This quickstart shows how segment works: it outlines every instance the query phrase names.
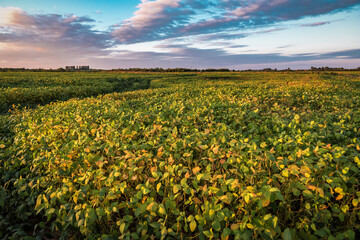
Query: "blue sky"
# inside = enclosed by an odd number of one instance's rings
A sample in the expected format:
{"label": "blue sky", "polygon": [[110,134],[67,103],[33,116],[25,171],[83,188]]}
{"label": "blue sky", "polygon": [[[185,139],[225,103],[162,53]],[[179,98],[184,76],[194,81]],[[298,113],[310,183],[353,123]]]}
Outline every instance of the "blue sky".
{"label": "blue sky", "polygon": [[178,67],[197,68],[221,68],[240,69],[285,68],[300,69],[315,66],[345,67],[351,68],[360,66],[360,0],[344,0],[340,1],[328,0],[174,0],[111,1],[83,0],[78,1],[58,0],[49,1],[39,0],[0,0],[0,67],[58,68],[67,65],[89,65],[93,68],[105,68],[157,67],[172,68]]}

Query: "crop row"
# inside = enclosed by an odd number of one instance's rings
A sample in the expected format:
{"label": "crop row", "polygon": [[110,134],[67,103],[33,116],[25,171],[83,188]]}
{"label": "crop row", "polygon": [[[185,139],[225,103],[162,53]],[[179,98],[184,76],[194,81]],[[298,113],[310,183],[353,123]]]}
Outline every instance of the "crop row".
{"label": "crop row", "polygon": [[15,107],[31,107],[57,101],[62,101],[74,98],[81,98],[114,92],[118,92],[149,88],[151,78],[147,77],[140,77],[123,76],[119,77],[119,74],[109,74],[99,75],[99,73],[62,73],[62,75],[58,73],[0,73],[0,113],[3,113]]}

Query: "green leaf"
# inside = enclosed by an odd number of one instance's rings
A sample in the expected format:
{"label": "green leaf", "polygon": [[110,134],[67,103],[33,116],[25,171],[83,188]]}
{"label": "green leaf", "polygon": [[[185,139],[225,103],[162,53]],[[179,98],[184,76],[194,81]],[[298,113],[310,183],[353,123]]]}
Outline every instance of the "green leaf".
{"label": "green leaf", "polygon": [[220,231],[221,229],[221,225],[219,221],[214,221],[212,225],[213,229],[217,231]]}
{"label": "green leaf", "polygon": [[286,240],[292,240],[291,232],[292,231],[288,228],[287,227],[283,233],[283,239]]}
{"label": "green leaf", "polygon": [[304,196],[307,197],[311,198],[313,195],[311,191],[309,190],[304,190],[303,193]]}
{"label": "green leaf", "polygon": [[229,236],[232,232],[231,229],[227,228],[224,228],[222,235],[223,238],[225,238]]}
{"label": "green leaf", "polygon": [[211,229],[207,231],[203,231],[204,235],[210,239],[212,239],[214,235],[212,231],[212,229]]}
{"label": "green leaf", "polygon": [[131,233],[130,237],[131,235],[131,239],[139,239],[139,237],[137,233],[133,232],[134,233]]}
{"label": "green leaf", "polygon": [[96,214],[101,217],[101,216],[105,216],[106,214],[105,210],[101,207],[100,207],[96,209]]}
{"label": "green leaf", "polygon": [[344,233],[345,237],[350,240],[354,240],[356,236],[355,232],[352,230],[348,230],[348,231]]}
{"label": "green leaf", "polygon": [[51,208],[46,211],[46,215],[52,215],[55,211],[55,209],[53,208]]}

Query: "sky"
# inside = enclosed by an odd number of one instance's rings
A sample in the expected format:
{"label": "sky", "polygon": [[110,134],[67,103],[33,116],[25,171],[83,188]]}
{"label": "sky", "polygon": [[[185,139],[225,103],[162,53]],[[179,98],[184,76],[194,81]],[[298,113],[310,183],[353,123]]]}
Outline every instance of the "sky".
{"label": "sky", "polygon": [[107,1],[93,0],[0,0],[0,67],[53,68],[58,68],[70,65],[89,65],[92,69],[139,68],[193,68],[204,69],[208,68],[251,69],[276,68],[307,69],[312,66],[319,67],[323,66],[352,68],[360,67],[360,0],[181,0],[111,0]]}

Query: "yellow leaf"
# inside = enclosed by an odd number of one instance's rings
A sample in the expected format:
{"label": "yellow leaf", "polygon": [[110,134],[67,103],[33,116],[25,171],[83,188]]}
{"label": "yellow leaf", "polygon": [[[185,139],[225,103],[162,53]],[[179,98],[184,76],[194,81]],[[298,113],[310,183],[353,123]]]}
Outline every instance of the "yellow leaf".
{"label": "yellow leaf", "polygon": [[92,165],[88,162],[88,160],[87,161],[85,158],[84,163],[88,166]]}
{"label": "yellow leaf", "polygon": [[[171,155],[168,160],[169,164],[172,164],[174,161],[173,157]],[[162,154],[162,153],[161,152],[161,154]]]}
{"label": "yellow leaf", "polygon": [[281,174],[285,177],[289,177],[289,173],[287,169],[284,169]]}
{"label": "yellow leaf", "polygon": [[195,175],[202,169],[200,167],[196,167],[192,169],[193,174],[195,174]]}
{"label": "yellow leaf", "polygon": [[338,195],[336,198],[336,200],[340,200],[345,196],[341,195]]}
{"label": "yellow leaf", "polygon": [[339,187],[337,187],[333,190],[335,190],[335,192],[339,193],[339,194],[343,192],[343,189]]}
{"label": "yellow leaf", "polygon": [[147,207],[146,209],[150,212],[151,212],[153,207],[155,204],[154,202],[151,202]]}
{"label": "yellow leaf", "polygon": [[161,188],[161,183],[158,183],[156,187],[157,192],[159,192]]}
{"label": "yellow leaf", "polygon": [[192,222],[191,220],[190,227],[191,232],[195,231],[197,225],[195,220],[193,220]]}
{"label": "yellow leaf", "polygon": [[307,185],[309,186],[305,186],[309,189],[312,190],[316,190],[316,187],[312,185]]}
{"label": "yellow leaf", "polygon": [[181,185],[177,184],[173,186],[173,193],[175,194],[181,190]]}
{"label": "yellow leaf", "polygon": [[219,146],[217,146],[213,148],[212,150],[216,155],[219,151]]}
{"label": "yellow leaf", "polygon": [[224,196],[219,197],[219,201],[220,200],[225,203],[228,204],[232,203],[231,202],[230,199],[228,199],[227,195],[222,195]]}
{"label": "yellow leaf", "polygon": [[263,200],[262,202],[262,206],[265,207],[269,205],[270,204],[270,200]]}
{"label": "yellow leaf", "polygon": [[354,206],[354,207],[358,207],[357,206],[359,202],[359,199],[354,199],[353,198],[352,203]]}
{"label": "yellow leaf", "polygon": [[255,227],[251,224],[249,223],[246,225],[249,229],[253,229]]}
{"label": "yellow leaf", "polygon": [[297,153],[297,157],[300,158],[302,155],[302,150],[300,148]]}
{"label": "yellow leaf", "polygon": [[231,228],[232,231],[235,231],[239,229],[240,228],[240,224],[232,224],[230,228]]}
{"label": "yellow leaf", "polygon": [[158,212],[162,215],[166,215],[166,212],[165,208],[163,204],[159,204],[159,207]]}
{"label": "yellow leaf", "polygon": [[161,158],[160,157],[163,155],[163,149],[165,148],[161,147],[160,147],[157,152],[157,157]]}
{"label": "yellow leaf", "polygon": [[314,148],[314,153],[316,153],[319,149],[319,147],[317,145],[315,149]]}
{"label": "yellow leaf", "polygon": [[323,189],[319,188],[316,189],[316,190],[320,195],[320,196],[324,197],[324,193]]}
{"label": "yellow leaf", "polygon": [[244,197],[245,202],[248,203],[249,203],[250,199],[250,195],[248,194],[247,193]]}

